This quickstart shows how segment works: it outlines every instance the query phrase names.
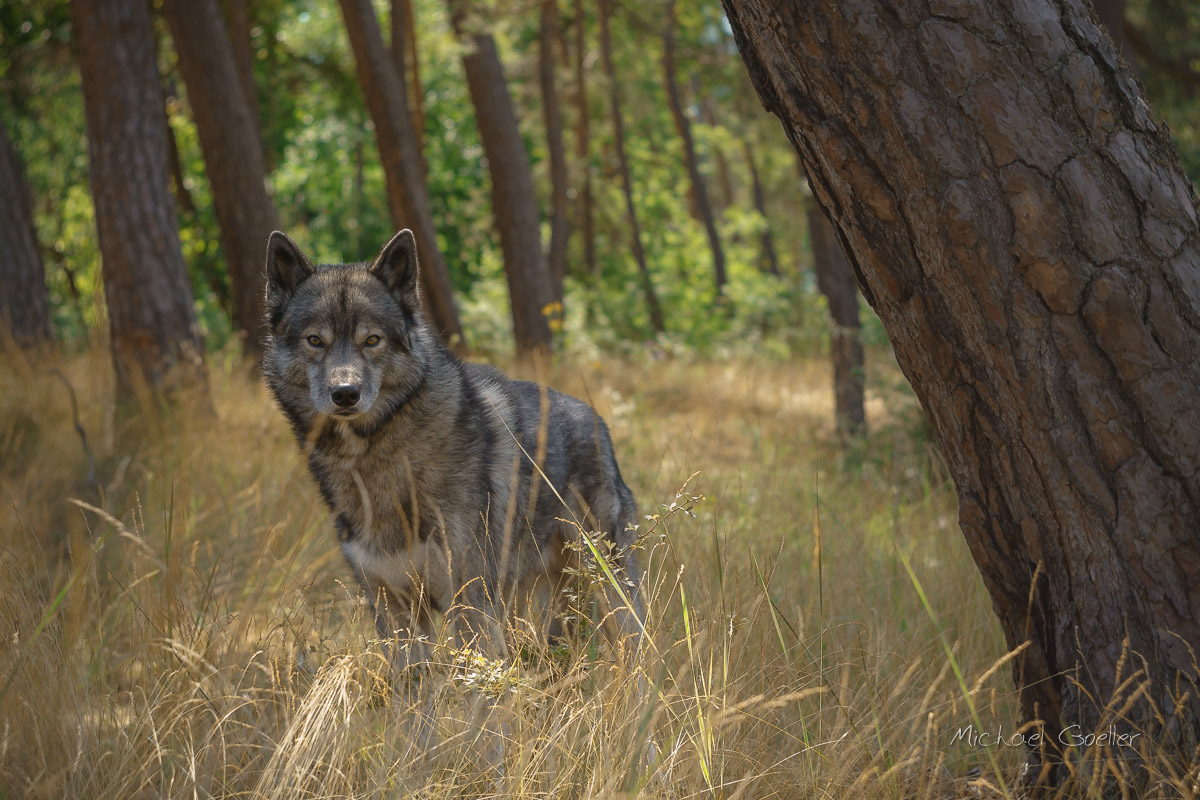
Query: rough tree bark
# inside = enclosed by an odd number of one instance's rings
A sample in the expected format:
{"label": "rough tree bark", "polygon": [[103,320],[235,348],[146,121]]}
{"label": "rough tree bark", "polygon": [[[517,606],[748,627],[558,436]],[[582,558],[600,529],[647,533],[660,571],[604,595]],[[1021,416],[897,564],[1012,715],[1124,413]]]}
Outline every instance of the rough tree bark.
{"label": "rough tree bark", "polygon": [[574,90],[576,110],[575,131],[575,155],[578,166],[580,185],[578,192],[579,229],[582,240],[583,260],[588,275],[598,274],[598,263],[596,259],[592,182],[591,177],[590,122],[585,75],[587,53],[586,38],[586,15],[583,0],[574,0],[574,41],[575,49],[574,72]]}
{"label": "rough tree bark", "polygon": [[461,350],[465,344],[447,267],[437,246],[436,233],[420,160],[407,112],[406,87],[399,77],[388,53],[370,0],[339,0],[356,63],[357,77],[373,122],[377,145],[384,171],[393,223],[397,228],[411,227],[418,242],[421,287],[427,311],[446,341],[456,341]]}
{"label": "rough tree bark", "polygon": [[866,431],[864,400],[865,382],[864,359],[858,303],[858,294],[855,279],[833,226],[823,210],[814,202],[809,201],[806,213],[815,272],[819,289],[826,299],[830,316],[831,348],[836,428],[843,438],[861,435]]}
{"label": "rough tree bark", "polygon": [[205,170],[211,186],[222,251],[229,269],[234,328],[244,334],[246,353],[258,357],[266,330],[264,326],[265,280],[263,270],[264,245],[271,232],[281,227],[276,208],[268,195],[260,129],[235,67],[234,53],[217,0],[165,0],[161,10],[169,26],[205,161]]}
{"label": "rough tree bark", "polygon": [[[1199,733],[1194,652],[1200,651],[1200,432],[1200,236],[1195,197],[1166,130],[1158,124],[1083,0],[966,0],[925,4],[854,0],[723,0],[732,28],[764,107],[781,118],[819,201],[838,227],[861,286],[891,337],[897,357],[927,411],[958,490],[961,526],[1011,646],[1031,641],[1015,670],[1027,719],[1044,719],[1050,738],[1064,725],[1103,725],[1093,701],[1109,702],[1122,662],[1127,676],[1144,667],[1150,680],[1146,695],[1189,754]],[[1114,726],[1157,730],[1148,702],[1140,701]],[[1126,645],[1140,657],[1123,658]]]}
{"label": "rough tree bark", "polygon": [[0,122],[0,253],[0,286],[4,287],[0,295],[0,350],[4,346],[10,333],[16,345],[23,348],[35,346],[52,340],[48,297],[44,268],[38,249],[31,201],[20,160],[4,128]]}
{"label": "rough tree bark", "polygon": [[558,12],[556,0],[542,0],[539,34],[539,75],[550,167],[551,193],[550,241],[547,253],[547,261],[553,285],[554,299],[561,303],[563,299],[563,283],[566,269],[568,238],[568,182],[565,150],[563,142],[563,121],[555,79],[555,44],[557,36]]}
{"label": "rough tree bark", "polygon": [[652,328],[655,333],[662,333],[665,329],[663,314],[649,270],[641,238],[641,233],[634,203],[631,173],[625,142],[624,123],[621,106],[619,87],[613,58],[610,25],[612,6],[611,0],[600,0],[599,14],[601,53],[608,84],[610,106],[618,171],[624,193],[631,248],[639,270]]}
{"label": "rough tree bark", "polygon": [[675,127],[682,144],[685,164],[691,185],[696,208],[707,234],[713,258],[714,282],[718,294],[722,294],[727,280],[724,254],[716,227],[715,219],[704,178],[700,171],[698,158],[692,136],[690,122],[683,107],[676,76],[675,52],[676,0],[668,0],[666,11],[666,25],[663,35],[663,64],[665,88]]}
{"label": "rough tree bark", "polygon": [[154,57],[155,39],[149,5],[141,0],[75,0],[72,5],[73,34],[81,70],[90,164],[90,180],[102,261],[102,273],[119,398],[133,400],[140,385],[167,390],[182,382],[202,390],[206,385],[200,337],[178,231],[176,212],[169,190],[168,148],[160,82]]}
{"label": "rough tree bark", "polygon": [[494,40],[468,0],[450,0],[452,22],[456,34],[465,47],[463,64],[491,179],[494,222],[500,242],[510,294],[516,347],[519,354],[550,349],[553,340],[547,314],[554,297],[553,284],[540,239],[540,216],[531,168]]}
{"label": "rough tree bark", "polygon": [[747,166],[751,179],[752,196],[755,208],[764,220],[764,227],[760,242],[760,269],[775,276],[781,275],[766,207],[765,193],[760,178],[756,162],[750,140],[743,140],[743,145]]}

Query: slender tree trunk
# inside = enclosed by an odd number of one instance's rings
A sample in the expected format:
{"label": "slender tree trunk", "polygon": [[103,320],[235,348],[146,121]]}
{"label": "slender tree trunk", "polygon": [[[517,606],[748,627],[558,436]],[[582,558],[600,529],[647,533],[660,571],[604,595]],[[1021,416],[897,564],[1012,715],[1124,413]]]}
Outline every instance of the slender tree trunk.
{"label": "slender tree trunk", "polygon": [[619,174],[624,192],[631,247],[640,274],[652,328],[655,333],[662,333],[665,329],[663,314],[650,274],[641,238],[641,234],[633,198],[631,171],[625,145],[624,121],[621,108],[619,88],[613,59],[610,26],[610,18],[612,11],[611,0],[601,0],[599,13],[601,52],[608,83],[610,106]]}
{"label": "slender tree trunk", "polygon": [[[720,189],[720,200],[717,210],[718,215],[724,208],[732,206],[736,203],[736,196],[729,161],[721,147],[715,146],[713,152],[717,167],[717,173]],[[705,94],[698,78],[693,78],[692,85],[693,95],[697,98],[700,120],[706,125],[716,129],[719,123],[716,111],[716,102],[711,94]]]}
{"label": "slender tree trunk", "polygon": [[727,278],[725,260],[704,178],[700,171],[689,120],[684,110],[676,77],[675,50],[676,0],[667,0],[667,23],[663,37],[663,63],[666,93],[676,129],[682,143],[687,171],[690,179],[696,206],[707,233],[713,257],[715,287],[719,295],[723,293]]}
{"label": "slender tree trunk", "polygon": [[420,80],[416,44],[415,22],[411,0],[392,0],[390,18],[392,56],[401,85],[405,87],[407,117],[413,131],[413,140],[418,153],[421,157],[423,175],[427,175],[427,166],[424,159],[424,91]]}
{"label": "slender tree trunk", "polygon": [[90,179],[102,261],[102,273],[118,392],[123,401],[131,400],[140,384],[163,390],[182,382],[201,388],[206,387],[202,343],[196,323],[191,291],[181,250],[176,213],[169,189],[168,148],[160,81],[154,59],[155,41],[149,6],[141,0],[74,0],[72,7],[73,36],[78,50],[89,142]]}
{"label": "slender tree trunk", "polygon": [[262,267],[266,241],[271,232],[282,227],[272,201],[267,192],[261,137],[256,117],[252,112],[236,69],[234,53],[216,0],[164,0],[162,10],[171,32],[205,160],[206,172],[211,185],[222,250],[229,269],[234,328],[245,335],[245,352],[258,358],[266,331],[264,325],[265,280]]}
{"label": "slender tree trunk", "polygon": [[251,0],[228,0],[228,27],[238,82],[260,140],[262,136],[261,130],[259,96],[254,70],[255,56],[251,34],[252,20],[249,9]]}
{"label": "slender tree trunk", "polygon": [[454,299],[448,271],[437,244],[435,227],[412,128],[404,111],[407,107],[406,87],[399,77],[386,49],[370,0],[339,0],[356,63],[358,80],[373,122],[378,149],[384,170],[393,222],[397,228],[410,227],[415,234],[420,254],[421,289],[425,306],[445,340],[458,342],[460,348],[465,347],[462,329]]}
{"label": "slender tree trunk", "polygon": [[0,253],[0,286],[4,287],[0,295],[0,350],[10,334],[18,347],[30,347],[51,341],[52,335],[44,268],[38,248],[31,200],[19,157],[0,122]]}
{"label": "slender tree trunk", "polygon": [[585,64],[587,56],[586,33],[586,15],[583,0],[574,0],[575,48],[574,72],[576,113],[575,130],[575,154],[578,166],[580,185],[578,192],[579,231],[582,238],[583,261],[588,275],[598,275],[598,262],[596,257],[591,166],[590,124],[585,73]]}
{"label": "slender tree trunk", "polygon": [[855,279],[833,226],[820,206],[810,200],[806,210],[814,267],[819,288],[826,299],[831,321],[831,351],[836,425],[839,435],[846,438],[864,434],[866,429],[864,401],[865,380],[864,359],[858,303],[858,293]]}
{"label": "slender tree trunk", "polygon": [[[890,335],[898,359],[926,409],[958,490],[961,525],[1011,647],[1031,642],[1014,667],[1026,718],[1044,720],[1049,743],[1069,724],[1086,733],[1104,726],[1172,737],[1190,755],[1200,734],[1195,653],[1200,652],[1200,361],[1200,235],[1195,194],[1180,166],[1179,155],[1083,0],[1035,0],[1011,5],[978,0],[939,5],[903,4],[880,14],[876,0],[816,0],[796,5],[773,0],[723,0],[734,34],[764,106],[782,120],[820,203],[838,227],[859,282]],[[1122,679],[1142,669],[1134,684],[1146,692],[1117,719],[1101,717]]]}
{"label": "slender tree trunk", "polygon": [[755,208],[764,220],[764,228],[761,237],[760,266],[762,270],[778,277],[781,273],[778,264],[770,222],[767,212],[764,191],[760,179],[752,147],[749,140],[743,140],[743,145],[748,171],[751,177],[752,194]]}
{"label": "slender tree trunk", "polygon": [[566,269],[568,238],[568,182],[565,150],[563,142],[563,122],[555,80],[555,47],[558,12],[556,0],[543,0],[542,4],[539,37],[539,71],[552,185],[551,200],[551,233],[547,259],[552,280],[555,299],[561,303],[563,299],[563,285]]}
{"label": "slender tree trunk", "polygon": [[482,22],[466,0],[450,0],[454,30],[465,48],[463,63],[491,178],[494,219],[502,250],[510,294],[517,352],[522,354],[551,348],[552,335],[547,316],[554,297],[553,283],[540,240],[540,216],[531,168],[493,37],[482,29]]}

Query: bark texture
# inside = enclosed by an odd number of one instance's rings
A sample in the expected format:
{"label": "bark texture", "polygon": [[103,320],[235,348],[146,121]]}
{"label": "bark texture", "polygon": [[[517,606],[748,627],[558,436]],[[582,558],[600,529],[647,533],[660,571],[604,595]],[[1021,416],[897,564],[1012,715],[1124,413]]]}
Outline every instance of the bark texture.
{"label": "bark texture", "polygon": [[666,12],[667,22],[663,37],[663,64],[665,88],[675,127],[682,145],[685,164],[692,190],[695,208],[706,231],[713,257],[714,281],[718,294],[722,293],[727,280],[724,254],[716,227],[715,219],[705,180],[701,172],[689,121],[684,109],[676,75],[675,50],[676,0],[668,0]]}
{"label": "bark texture", "polygon": [[149,6],[141,0],[76,0],[72,5],[73,34],[80,62],[87,129],[91,187],[102,262],[102,273],[119,398],[131,399],[143,384],[156,389],[171,388],[177,381],[205,386],[201,339],[196,324],[191,291],[181,250],[175,207],[169,191],[168,148],[160,82],[154,57],[155,41]]}
{"label": "bark texture", "polygon": [[[1100,721],[1093,700],[1109,702],[1122,665],[1127,676],[1144,665],[1152,682],[1147,695],[1190,753],[1197,734],[1197,695],[1182,703],[1179,696],[1195,679],[1195,652],[1200,651],[1200,461],[1200,240],[1195,197],[1166,131],[1159,126],[1084,0],[970,0],[906,3],[875,0],[817,0],[797,5],[770,0],[723,0],[740,49],[765,108],[779,116],[804,165],[815,195],[840,232],[865,295],[883,321],[902,367],[926,409],[959,491],[961,526],[1011,646],[1032,642],[1015,669],[1027,717],[1045,719],[1049,732],[1072,723],[1089,730]],[[1128,718],[1155,730],[1146,702],[1137,703]],[[1143,658],[1122,659],[1125,644]]]}
{"label": "bark texture", "polygon": [[0,288],[0,350],[5,346],[9,332],[18,347],[29,347],[50,341],[52,336],[44,267],[38,249],[31,201],[20,160],[4,128],[0,122],[0,253]]}
{"label": "bark texture", "polygon": [[444,339],[463,345],[463,332],[454,300],[448,270],[437,245],[435,228],[420,158],[407,112],[407,92],[386,47],[370,0],[339,0],[356,63],[357,77],[373,122],[378,150],[383,165],[393,223],[398,228],[411,227],[418,242],[421,290],[425,306]]}
{"label": "bark texture", "polygon": [[555,44],[557,37],[558,13],[556,0],[542,0],[539,34],[539,74],[551,178],[551,233],[547,256],[548,266],[553,283],[554,299],[561,303],[563,299],[563,284],[566,268],[568,237],[568,184],[566,158],[563,136],[564,127],[555,78]]}
{"label": "bark texture", "polygon": [[865,379],[863,351],[856,282],[834,228],[822,209],[815,202],[810,202],[806,211],[810,242],[818,286],[827,301],[831,326],[831,357],[834,379],[835,417],[838,433],[845,438],[865,434],[866,424],[864,401]]}
{"label": "bark texture", "polygon": [[540,216],[531,168],[494,40],[480,16],[473,13],[467,0],[450,0],[454,30],[465,47],[463,64],[491,179],[494,222],[500,241],[511,300],[516,347],[519,354],[549,349],[553,343],[547,315],[554,298],[553,285],[540,239]]}
{"label": "bark texture", "polygon": [[228,266],[234,328],[245,335],[245,352],[258,356],[265,330],[263,256],[269,234],[282,226],[266,187],[266,174],[258,122],[236,68],[234,52],[217,0],[164,0],[162,11],[171,33],[205,161],[205,170],[211,186],[222,251]]}
{"label": "bark texture", "polygon": [[579,230],[582,241],[583,261],[588,275],[595,275],[598,271],[598,263],[596,258],[592,182],[591,177],[590,118],[586,85],[586,62],[588,53],[586,35],[586,15],[583,0],[574,0],[574,87],[576,112],[575,127],[575,154],[579,175],[578,204]]}
{"label": "bark texture", "polygon": [[631,172],[625,144],[624,122],[619,90],[612,50],[610,23],[612,8],[611,0],[600,0],[600,37],[602,57],[608,82],[610,110],[614,132],[614,143],[617,159],[617,167],[624,195],[631,248],[638,267],[652,328],[656,334],[665,331],[663,314],[649,270],[641,238],[641,233],[634,203]]}

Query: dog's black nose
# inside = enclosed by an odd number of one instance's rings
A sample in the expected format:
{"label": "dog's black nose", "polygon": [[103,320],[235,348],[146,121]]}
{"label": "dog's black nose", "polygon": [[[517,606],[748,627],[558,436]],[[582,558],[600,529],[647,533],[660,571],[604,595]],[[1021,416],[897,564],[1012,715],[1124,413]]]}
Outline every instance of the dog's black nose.
{"label": "dog's black nose", "polygon": [[342,385],[334,387],[331,391],[331,398],[336,405],[343,408],[353,407],[359,400],[360,394],[359,386],[351,385]]}

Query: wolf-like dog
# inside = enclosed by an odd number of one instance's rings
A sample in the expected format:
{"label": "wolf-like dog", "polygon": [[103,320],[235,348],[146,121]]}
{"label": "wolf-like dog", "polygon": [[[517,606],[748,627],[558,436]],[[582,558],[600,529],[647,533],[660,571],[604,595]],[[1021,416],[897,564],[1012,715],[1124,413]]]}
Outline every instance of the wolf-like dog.
{"label": "wolf-like dog", "polygon": [[[476,646],[499,658],[506,654],[502,623],[533,597],[548,598],[553,611],[577,553],[591,548],[567,547],[585,532],[600,544],[621,578],[604,584],[610,634],[619,642],[636,648],[644,626],[639,567],[634,550],[636,508],[630,491],[622,479],[606,424],[588,404],[530,382],[509,379],[492,367],[460,361],[444,346],[422,311],[414,235],[403,229],[369,263],[315,264],[283,232],[272,233],[266,250],[268,334],[263,362],[266,382],[298,438],[323,497],[336,519],[336,533],[343,553],[374,610],[378,635],[399,645],[391,649],[394,670],[428,662],[434,612],[445,614],[458,647]],[[551,636],[561,632],[557,622],[546,631]]]}

